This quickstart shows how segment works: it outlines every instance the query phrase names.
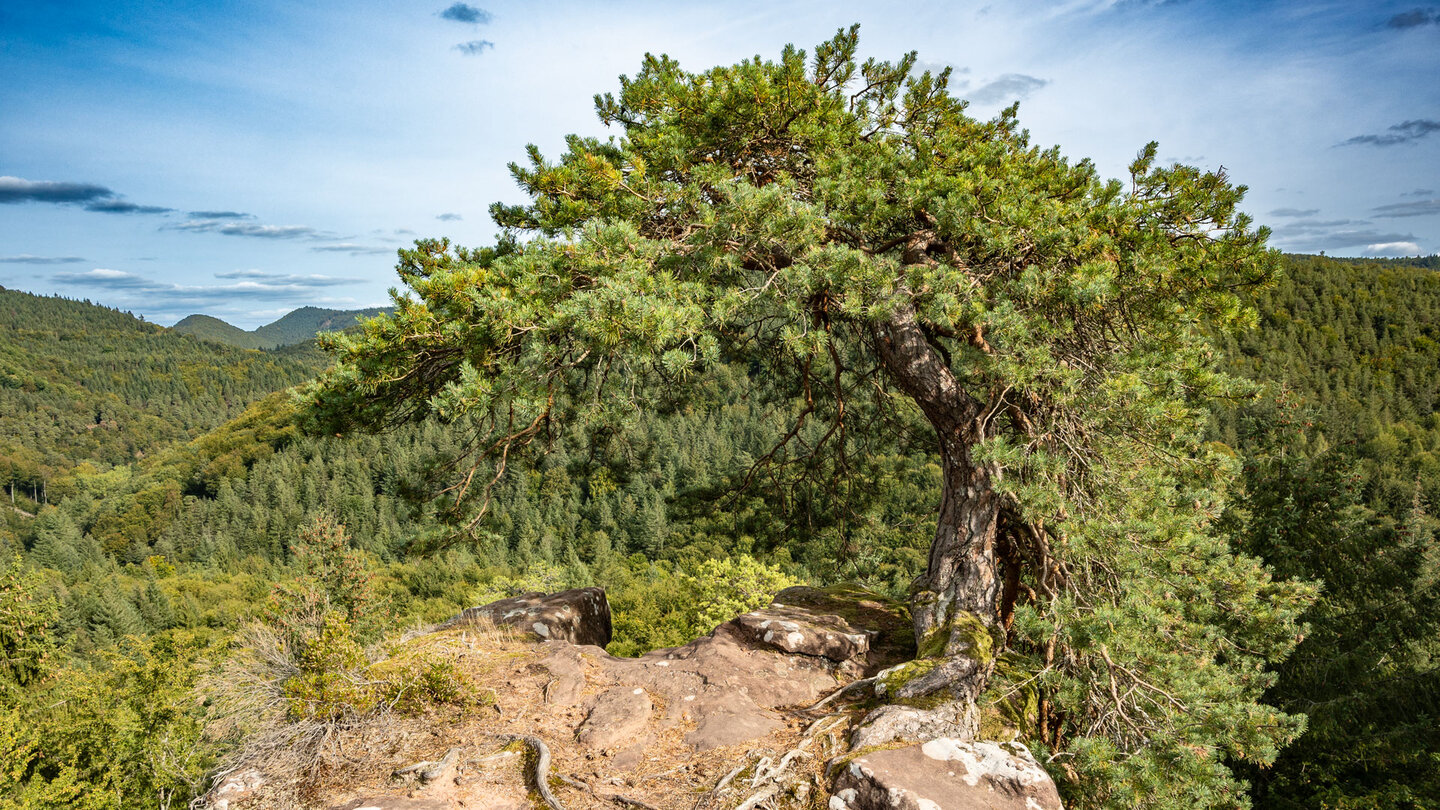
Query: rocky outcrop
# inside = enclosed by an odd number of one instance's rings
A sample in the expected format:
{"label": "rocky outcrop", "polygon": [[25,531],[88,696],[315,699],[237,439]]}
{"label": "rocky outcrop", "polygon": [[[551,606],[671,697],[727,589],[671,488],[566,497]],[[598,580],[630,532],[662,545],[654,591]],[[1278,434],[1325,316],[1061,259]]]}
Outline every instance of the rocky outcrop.
{"label": "rocky outcrop", "polygon": [[[599,645],[610,638],[609,606],[601,589],[525,595],[468,610],[420,642],[446,657],[477,701],[427,717],[388,716],[370,725],[338,730],[335,745],[346,757],[334,760],[328,784],[277,782],[253,794],[241,790],[255,780],[238,773],[229,810],[300,806],[282,796],[305,794],[304,806],[348,810],[416,810],[444,806],[502,810],[529,806],[542,783],[552,788],[566,810],[596,810],[621,805],[669,810],[734,807],[812,807],[829,799],[830,810],[969,810],[973,808],[1055,810],[1059,805],[1052,782],[1023,748],[935,739],[955,722],[928,723],[940,706],[889,704],[936,665],[918,661],[910,623],[902,607],[876,594],[844,587],[787,589],[768,607],[740,616],[687,644],[625,659],[609,655]],[[863,711],[886,745],[856,757]],[[880,707],[853,698],[883,693]],[[494,631],[493,624],[525,630],[524,635]]]}
{"label": "rocky outcrop", "polygon": [[513,627],[543,640],[558,640],[580,645],[606,646],[612,638],[612,626],[610,608],[602,588],[590,587],[564,591],[554,594],[530,593],[467,609],[440,627],[446,629],[487,621],[499,626]]}
{"label": "rocky outcrop", "polygon": [[1023,745],[982,742],[964,743],[951,738],[940,738],[920,744],[872,752],[852,759],[836,780],[829,810],[1061,810],[1060,798],[1052,779]]}
{"label": "rocky outcrop", "polygon": [[866,676],[914,657],[916,648],[912,625],[907,613],[893,601],[853,585],[838,585],[825,588],[798,586],[785,589],[776,595],[771,609],[799,610],[819,621],[837,620],[867,635],[866,650],[854,659]]}
{"label": "rocky outcrop", "polygon": [[736,631],[751,643],[773,647],[781,652],[827,658],[837,663],[856,661],[866,655],[869,649],[869,634],[852,627],[843,618],[833,615],[815,615],[798,608],[775,605],[770,608],[751,612],[740,616],[733,620]]}

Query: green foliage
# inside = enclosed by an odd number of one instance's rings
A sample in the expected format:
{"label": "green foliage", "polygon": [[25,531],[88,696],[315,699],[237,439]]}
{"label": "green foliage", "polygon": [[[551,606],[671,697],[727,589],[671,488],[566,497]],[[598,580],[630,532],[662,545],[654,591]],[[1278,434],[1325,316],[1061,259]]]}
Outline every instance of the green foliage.
{"label": "green foliage", "polygon": [[718,625],[738,615],[768,605],[775,594],[783,589],[800,583],[776,566],[763,564],[746,554],[731,558],[705,560],[692,570],[681,573],[681,583],[689,592],[692,607],[687,610],[691,637],[709,632]]}
{"label": "green foliage", "polygon": [[265,609],[264,620],[277,632],[282,644],[301,672],[328,679],[330,671],[351,670],[362,661],[362,644],[375,638],[391,624],[386,606],[375,598],[372,576],[360,553],[350,548],[344,527],[319,516],[300,532],[298,542],[292,547],[297,575],[275,586]]}
{"label": "green foliage", "polygon": [[0,485],[30,512],[40,502],[57,502],[72,491],[68,475],[77,467],[94,471],[128,463],[166,444],[190,439],[238,414],[248,403],[270,392],[301,382],[320,368],[314,357],[307,360],[199,343],[124,313],[83,302],[36,296],[0,288]]}
{"label": "green foliage", "polygon": [[[942,74],[915,72],[916,57],[859,63],[854,28],[806,53],[787,47],[776,62],[755,59],[691,74],[668,57],[647,56],[638,75],[595,102],[601,121],[621,131],[609,141],[572,136],[556,161],[530,147],[528,165],[510,167],[529,201],[491,209],[507,233],[492,249],[468,250],[430,239],[402,253],[394,314],[324,341],[338,361],[307,394],[312,428],[344,432],[437,416],[469,436],[451,506],[473,531],[490,516],[508,469],[572,434],[625,438],[642,412],[676,401],[726,362],[742,365],[769,411],[767,437],[727,504],[732,516],[794,493],[833,501],[834,548],[855,548],[877,523],[868,486],[884,467],[855,461],[915,449],[939,455],[944,503],[917,620],[937,611],[939,626],[961,592],[973,602],[952,607],[989,618],[997,564],[987,532],[1005,549],[1004,571],[1027,584],[1011,591],[1013,670],[1042,691],[1035,726],[1076,807],[1130,807],[1143,795],[1159,806],[1228,807],[1244,792],[1225,765],[1230,758],[1266,762],[1301,729],[1301,720],[1257,702],[1274,678],[1264,668],[1289,653],[1309,588],[1275,580],[1255,558],[1237,555],[1208,526],[1221,512],[1234,461],[1205,442],[1211,403],[1249,388],[1223,372],[1211,339],[1254,320],[1235,291],[1268,282],[1281,259],[1237,207],[1243,193],[1222,174],[1157,164],[1154,143],[1141,150],[1126,182],[1101,180],[1092,164],[1031,146],[1011,107],[989,122],[969,118]],[[659,511],[633,498],[647,558],[663,557],[678,533]],[[635,567],[657,605],[670,598],[672,570]],[[642,622],[653,628],[671,614],[662,608]],[[808,536],[796,554],[813,555]]]}
{"label": "green foliage", "polygon": [[204,709],[194,692],[202,667],[202,657],[213,652],[212,642],[200,635],[163,635],[150,639],[129,638],[116,649],[98,656],[90,666],[56,669],[43,689],[33,690],[25,702],[4,713],[0,726],[0,741],[6,765],[0,772],[0,803],[17,808],[75,807],[80,808],[180,807],[204,788],[208,771],[216,764],[222,744],[204,734]]}
{"label": "green foliage", "polygon": [[20,557],[12,558],[0,574],[0,705],[9,706],[27,688],[43,680],[52,665],[51,658],[55,649],[54,626],[58,619],[58,607],[42,592],[38,576],[25,570]]}
{"label": "green foliage", "polygon": [[1348,262],[1296,256],[1289,280],[1261,299],[1267,329],[1248,336],[1231,355],[1239,368],[1285,383],[1291,390],[1275,403],[1237,410],[1219,423],[1246,455],[1241,494],[1226,516],[1225,529],[1246,549],[1263,557],[1280,575],[1320,580],[1321,598],[1305,617],[1311,626],[1293,656],[1275,669],[1279,679],[1266,695],[1277,706],[1309,715],[1308,732],[1269,769],[1250,770],[1255,804],[1259,808],[1336,807],[1413,808],[1440,792],[1440,670],[1435,639],[1440,638],[1440,570],[1432,511],[1440,492],[1434,461],[1437,348],[1427,335],[1440,302],[1440,285],[1423,262]]}

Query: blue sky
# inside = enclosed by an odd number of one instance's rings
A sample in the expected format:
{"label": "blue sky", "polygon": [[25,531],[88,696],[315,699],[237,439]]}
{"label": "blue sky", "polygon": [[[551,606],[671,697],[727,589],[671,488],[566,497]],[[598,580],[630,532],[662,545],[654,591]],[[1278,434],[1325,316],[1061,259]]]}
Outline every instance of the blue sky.
{"label": "blue sky", "polygon": [[1250,189],[1245,208],[1275,231],[1271,244],[1290,251],[1354,256],[1431,254],[1440,251],[1440,7],[1414,3],[1074,0],[998,2],[478,2],[48,2],[0,0],[0,286],[98,301],[167,325],[192,312],[206,312],[250,329],[303,304],[348,308],[386,303],[396,248],[422,236],[447,236],[468,246],[493,240],[488,203],[519,199],[505,168],[532,142],[557,155],[565,133],[605,134],[591,110],[593,94],[615,89],[618,74],[635,72],[645,51],[669,53],[694,70],[757,55],[773,58],[787,42],[806,48],[859,21],[862,53],[891,59],[913,48],[926,66],[950,66],[973,114],[987,117],[1016,98],[1034,139],[1118,176],[1147,140],[1159,140],[1161,158],[1225,169]]}

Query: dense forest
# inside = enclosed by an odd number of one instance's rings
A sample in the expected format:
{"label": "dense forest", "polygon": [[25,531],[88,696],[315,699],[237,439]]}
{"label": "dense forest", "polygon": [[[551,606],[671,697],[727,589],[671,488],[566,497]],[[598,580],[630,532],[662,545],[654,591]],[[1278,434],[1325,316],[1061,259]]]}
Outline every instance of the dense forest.
{"label": "dense forest", "polygon": [[316,373],[322,361],[312,347],[283,353],[248,352],[182,337],[126,313],[84,302],[40,297],[0,288],[0,479],[12,504],[31,512],[38,503],[61,501],[66,493],[49,491],[51,479],[73,480],[71,473],[83,463],[90,472],[101,472],[132,463],[153,450],[200,435],[239,415],[249,404],[268,393],[294,385]]}
{"label": "dense forest", "polygon": [[[379,435],[317,431],[291,388],[315,375],[326,361],[310,346],[258,352],[197,340],[88,303],[0,291],[0,470],[10,507],[0,528],[1,647],[0,800],[18,806],[178,806],[205,788],[207,775],[237,742],[236,729],[218,720],[206,691],[250,624],[273,620],[277,599],[339,573],[316,568],[314,547],[344,536],[343,558],[373,595],[364,641],[518,591],[600,583],[609,591],[616,617],[615,655],[679,643],[714,626],[713,602],[697,599],[721,564],[730,583],[855,582],[902,597],[930,545],[940,470],[932,451],[896,434],[869,442],[842,490],[824,468],[790,479],[785,487],[741,485],[788,417],[753,394],[767,382],[742,363],[720,364],[687,396],[598,431],[579,427],[551,437],[550,452],[503,475],[486,518],[467,531],[443,495],[468,434],[465,425],[431,418]],[[1440,496],[1440,285],[1435,259],[1365,261],[1291,255],[1277,284],[1252,294],[1258,326],[1221,344],[1227,365],[1256,384],[1252,395],[1215,414],[1211,436],[1244,470],[1214,531],[1268,563],[1279,577],[1319,583],[1306,633],[1266,696],[1276,706],[1308,717],[1308,731],[1268,769],[1237,763],[1257,808],[1432,808],[1440,791],[1440,558],[1434,515]]]}

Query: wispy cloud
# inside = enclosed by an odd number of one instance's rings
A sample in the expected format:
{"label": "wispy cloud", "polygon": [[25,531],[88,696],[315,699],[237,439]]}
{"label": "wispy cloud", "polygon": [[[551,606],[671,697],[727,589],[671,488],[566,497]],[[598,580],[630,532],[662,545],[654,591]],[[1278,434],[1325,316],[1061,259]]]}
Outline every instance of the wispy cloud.
{"label": "wispy cloud", "polygon": [[1434,189],[1417,189],[1413,191],[1404,193],[1399,196],[1406,197],[1428,197],[1435,194]]}
{"label": "wispy cloud", "polygon": [[1425,216],[1440,214],[1440,199],[1428,199],[1380,206],[1373,209],[1376,217],[1389,218],[1395,218]]}
{"label": "wispy cloud", "polygon": [[469,5],[462,2],[456,2],[437,14],[440,18],[456,22],[470,24],[488,24],[493,19],[493,15],[484,9]]}
{"label": "wispy cloud", "polygon": [[1396,14],[1387,20],[1387,26],[1393,29],[1403,30],[1433,24],[1440,24],[1440,14],[1433,9],[1423,8],[1417,8],[1412,10]]}
{"label": "wispy cloud", "polygon": [[44,181],[32,181],[12,176],[0,176],[0,203],[40,202],[59,203],[72,203],[93,201],[116,196],[114,192],[103,186],[87,183]]}
{"label": "wispy cloud", "polygon": [[176,317],[195,312],[250,312],[256,303],[281,304],[292,307],[304,304],[335,305],[341,308],[354,303],[351,299],[323,295],[319,291],[357,282],[358,280],[317,275],[303,276],[270,273],[256,270],[245,270],[216,274],[219,284],[185,285],[162,281],[126,271],[106,268],[96,268],[88,271],[54,274],[55,281],[93,297],[104,296],[108,303],[125,307],[140,306],[160,317]]}
{"label": "wispy cloud", "polygon": [[253,219],[255,218],[253,214],[231,211],[189,211],[188,216],[197,219],[203,219],[218,220]]}
{"label": "wispy cloud", "polygon": [[91,183],[60,181],[33,181],[13,176],[2,176],[0,180],[0,203],[10,204],[28,202],[52,203],[61,205],[84,203],[84,209],[93,212],[123,214],[158,214],[169,213],[174,210],[167,207],[139,204],[127,201],[107,187]]}
{"label": "wispy cloud", "polygon": [[1037,90],[1049,84],[1048,80],[1024,74],[1012,73],[1003,75],[984,84],[965,96],[975,104],[985,105],[1022,100]]}
{"label": "wispy cloud", "polygon": [[223,280],[242,280],[271,285],[283,285],[316,288],[338,286],[363,282],[363,279],[328,276],[316,274],[304,275],[273,273],[254,269],[215,273],[215,278]]}
{"label": "wispy cloud", "polygon": [[1299,220],[1276,227],[1273,232],[1275,245],[1288,251],[1306,253],[1360,249],[1369,250],[1371,246],[1417,243],[1417,237],[1411,233],[1380,232],[1364,220],[1337,219],[1333,220]]}
{"label": "wispy cloud", "polygon": [[1269,212],[1269,215],[1277,217],[1309,217],[1319,213],[1319,209],[1278,208]]}
{"label": "wispy cloud", "polygon": [[225,235],[275,240],[286,239],[315,238],[322,234],[313,227],[297,225],[270,225],[255,223],[218,220],[190,220],[185,222],[164,226],[165,229],[199,233],[213,233]]}
{"label": "wispy cloud", "polygon": [[1388,127],[1386,133],[1359,135],[1341,142],[1338,146],[1359,145],[1392,146],[1416,141],[1440,130],[1440,121],[1425,119],[1414,119]]}
{"label": "wispy cloud", "polygon": [[118,199],[108,199],[90,202],[84,206],[84,210],[105,213],[128,214],[160,214],[173,212],[172,208],[157,206],[142,205]]}
{"label": "wispy cloud", "polygon": [[378,255],[389,254],[393,252],[391,248],[355,243],[342,242],[331,244],[313,246],[311,250],[319,252],[344,253],[357,256],[362,255]]}
{"label": "wispy cloud", "polygon": [[457,44],[454,48],[467,56],[477,56],[482,54],[487,50],[493,49],[495,45],[492,41],[481,39]]}
{"label": "wispy cloud", "polygon": [[461,214],[450,212],[442,213],[436,216],[436,219],[440,221],[461,221],[463,218]]}
{"label": "wispy cloud", "polygon": [[59,273],[54,276],[55,280],[63,284],[78,286],[82,285],[114,290],[161,290],[176,287],[177,285],[160,283],[123,271],[105,268],[96,268],[88,271],[73,273]]}
{"label": "wispy cloud", "polygon": [[70,256],[50,257],[35,256],[28,254],[0,257],[0,263],[40,265],[50,265],[80,263],[86,260],[81,257]]}

